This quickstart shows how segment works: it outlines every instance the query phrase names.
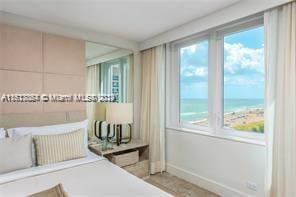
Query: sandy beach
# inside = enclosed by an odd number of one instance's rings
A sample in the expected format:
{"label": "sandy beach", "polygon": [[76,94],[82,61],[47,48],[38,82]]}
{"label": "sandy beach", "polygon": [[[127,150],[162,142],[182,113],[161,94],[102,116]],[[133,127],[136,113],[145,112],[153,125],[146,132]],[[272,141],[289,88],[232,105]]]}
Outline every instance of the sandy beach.
{"label": "sandy beach", "polygon": [[[264,110],[261,108],[258,108],[254,109],[250,109],[245,111],[226,113],[228,114],[224,114],[224,126],[229,128],[233,128],[238,126],[247,125],[252,123],[261,122],[264,120]],[[194,124],[204,126],[205,126],[208,124],[208,120],[204,119],[206,120],[196,121],[192,123]]]}

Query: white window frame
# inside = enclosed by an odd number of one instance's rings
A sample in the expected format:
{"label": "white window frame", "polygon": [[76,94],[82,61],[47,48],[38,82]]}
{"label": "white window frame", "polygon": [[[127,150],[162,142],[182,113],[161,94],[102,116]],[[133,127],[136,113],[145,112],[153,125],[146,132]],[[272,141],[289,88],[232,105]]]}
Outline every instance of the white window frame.
{"label": "white window frame", "polygon": [[[260,133],[252,132],[240,132],[230,129],[224,127],[223,113],[224,99],[224,54],[224,36],[254,28],[264,25],[263,18],[263,14],[260,14],[232,23],[216,28],[170,43],[166,45],[167,52],[166,57],[167,66],[166,73],[166,127],[176,130],[186,130],[203,134],[220,137],[225,137],[237,140],[249,140],[255,143],[262,143],[265,139],[265,135]],[[181,123],[179,119],[180,115],[179,111],[180,103],[180,93],[179,95],[180,87],[179,79],[180,75],[179,70],[180,60],[180,49],[205,40],[208,40],[208,86],[208,112],[209,116],[208,118],[209,126],[205,127],[188,123]]]}

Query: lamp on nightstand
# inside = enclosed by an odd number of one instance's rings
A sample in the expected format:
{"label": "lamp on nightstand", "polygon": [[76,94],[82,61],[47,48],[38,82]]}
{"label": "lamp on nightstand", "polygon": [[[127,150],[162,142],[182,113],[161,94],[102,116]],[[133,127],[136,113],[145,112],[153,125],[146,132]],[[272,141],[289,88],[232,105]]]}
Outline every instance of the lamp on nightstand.
{"label": "lamp on nightstand", "polygon": [[94,132],[95,136],[101,140],[104,140],[106,137],[108,141],[109,140],[112,139],[115,135],[115,130],[114,128],[113,133],[111,137],[110,134],[110,124],[107,125],[107,132],[105,138],[103,135],[103,124],[106,120],[106,107],[107,103],[105,102],[99,102],[95,104],[94,117]]}
{"label": "lamp on nightstand", "polygon": [[[116,143],[118,146],[123,143],[128,143],[131,141],[132,135],[132,128],[131,124],[133,123],[133,104],[131,103],[107,103],[106,108],[106,122],[109,124],[113,124],[115,125],[116,135]],[[122,135],[122,125],[128,125],[129,129],[129,133],[128,137],[123,138]]]}

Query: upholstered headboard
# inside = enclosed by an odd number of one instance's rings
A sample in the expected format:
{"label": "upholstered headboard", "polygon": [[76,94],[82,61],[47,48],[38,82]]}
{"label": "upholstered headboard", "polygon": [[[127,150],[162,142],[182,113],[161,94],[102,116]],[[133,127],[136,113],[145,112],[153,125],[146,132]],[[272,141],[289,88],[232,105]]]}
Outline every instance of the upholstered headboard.
{"label": "upholstered headboard", "polygon": [[[0,97],[5,94],[60,94],[64,95],[83,94],[86,92],[85,41],[66,37],[4,24],[0,24],[0,50],[2,54],[0,64]],[[86,119],[86,107],[85,103],[55,103],[51,102],[43,103],[14,103],[0,102],[0,128],[26,127],[59,124],[84,120]],[[13,50],[13,55],[10,54]]]}
{"label": "upholstered headboard", "polygon": [[0,128],[6,128],[4,129],[19,127],[28,127],[41,126],[59,124],[82,121],[86,119],[86,112],[84,111],[75,111],[71,112],[61,112],[41,113],[19,114],[0,114]]}

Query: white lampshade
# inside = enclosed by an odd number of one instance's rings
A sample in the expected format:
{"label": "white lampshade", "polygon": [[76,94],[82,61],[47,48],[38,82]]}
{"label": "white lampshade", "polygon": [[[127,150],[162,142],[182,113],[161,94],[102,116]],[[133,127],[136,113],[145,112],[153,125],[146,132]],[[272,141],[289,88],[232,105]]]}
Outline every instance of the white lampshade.
{"label": "white lampshade", "polygon": [[106,122],[110,124],[129,124],[133,123],[133,104],[131,103],[107,103],[106,108]]}
{"label": "white lampshade", "polygon": [[94,120],[101,121],[105,121],[106,119],[106,104],[108,103],[103,102],[99,102],[94,104],[95,105],[94,114]]}

